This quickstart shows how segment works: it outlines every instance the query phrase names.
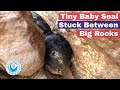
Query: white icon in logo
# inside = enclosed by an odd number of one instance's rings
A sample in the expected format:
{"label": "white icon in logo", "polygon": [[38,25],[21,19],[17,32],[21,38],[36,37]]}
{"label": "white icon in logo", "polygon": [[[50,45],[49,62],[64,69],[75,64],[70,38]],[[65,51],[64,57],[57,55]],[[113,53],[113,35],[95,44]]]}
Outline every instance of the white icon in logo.
{"label": "white icon in logo", "polygon": [[19,61],[17,60],[9,60],[6,64],[6,70],[8,74],[12,75],[16,75],[20,73],[21,69],[21,65]]}

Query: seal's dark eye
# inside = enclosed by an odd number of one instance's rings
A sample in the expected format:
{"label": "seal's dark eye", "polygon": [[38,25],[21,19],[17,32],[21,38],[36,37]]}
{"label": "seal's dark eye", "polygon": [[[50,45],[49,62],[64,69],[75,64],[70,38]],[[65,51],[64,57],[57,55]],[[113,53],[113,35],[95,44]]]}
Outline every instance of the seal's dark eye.
{"label": "seal's dark eye", "polygon": [[52,51],[51,56],[51,57],[55,59],[58,58],[58,52],[54,51]]}
{"label": "seal's dark eye", "polygon": [[51,53],[53,54],[51,55],[55,55],[55,51]]}
{"label": "seal's dark eye", "polygon": [[53,51],[52,54],[53,56],[57,56],[59,54],[55,51]]}

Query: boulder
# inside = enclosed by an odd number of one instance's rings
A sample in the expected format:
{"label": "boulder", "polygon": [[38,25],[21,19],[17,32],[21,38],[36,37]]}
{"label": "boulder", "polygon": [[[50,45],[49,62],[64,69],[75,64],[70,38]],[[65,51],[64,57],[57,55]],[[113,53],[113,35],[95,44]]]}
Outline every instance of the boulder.
{"label": "boulder", "polygon": [[[119,46],[120,48],[119,42],[116,41],[120,39],[113,39],[101,38],[97,39],[89,38],[78,38],[76,34],[76,30],[75,32],[68,31],[65,33],[61,33],[70,43],[74,52],[74,57],[72,61],[72,65],[71,69],[74,77],[76,79],[113,79],[120,78],[120,62],[119,53],[120,53]],[[114,42],[115,40],[116,42]]]}
{"label": "boulder", "polygon": [[20,76],[30,76],[34,74],[36,72],[43,67],[44,63],[45,48],[44,41],[44,36],[42,31],[33,23],[32,14],[28,11],[0,11],[0,63],[1,69],[5,71],[5,67],[6,63],[10,60],[19,60],[21,65],[21,72],[17,75]]}

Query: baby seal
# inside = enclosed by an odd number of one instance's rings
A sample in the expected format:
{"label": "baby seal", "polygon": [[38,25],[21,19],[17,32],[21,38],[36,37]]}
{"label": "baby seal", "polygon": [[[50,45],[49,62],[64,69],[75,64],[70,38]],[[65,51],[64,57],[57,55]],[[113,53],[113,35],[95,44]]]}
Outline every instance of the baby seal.
{"label": "baby seal", "polygon": [[71,47],[67,40],[62,36],[58,34],[56,34],[52,32],[50,27],[46,22],[46,21],[42,19],[42,17],[35,12],[32,12],[33,17],[33,21],[37,24],[37,26],[43,30],[45,37],[45,44],[46,48],[45,59],[45,65],[47,70],[53,74],[63,75],[66,67],[67,67],[71,60],[73,52]]}

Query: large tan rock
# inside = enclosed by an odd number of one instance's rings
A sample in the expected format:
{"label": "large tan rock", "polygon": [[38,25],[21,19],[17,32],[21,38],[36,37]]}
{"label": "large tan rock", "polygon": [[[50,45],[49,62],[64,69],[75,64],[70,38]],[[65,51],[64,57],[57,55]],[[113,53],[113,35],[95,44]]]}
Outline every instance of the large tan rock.
{"label": "large tan rock", "polygon": [[29,76],[33,74],[41,68],[43,67],[44,63],[45,48],[44,41],[44,36],[42,32],[33,22],[32,18],[32,14],[30,12],[26,11],[0,11],[0,66],[2,67],[1,69],[5,70],[5,66],[7,61],[17,59],[15,60],[20,60],[21,66],[22,67],[21,72],[17,75],[22,76]]}
{"label": "large tan rock", "polygon": [[[118,39],[114,39],[113,40],[102,38],[104,39],[96,39],[90,38],[92,39],[86,38],[78,38],[76,34],[76,32],[69,32],[65,33],[61,33],[70,43],[74,52],[74,57],[72,61],[72,67],[71,69],[73,73],[74,78],[79,79],[107,79],[120,78],[120,59],[118,53],[120,53],[119,48],[119,44],[120,43],[116,44],[113,42]],[[106,48],[107,47],[109,48]]]}

